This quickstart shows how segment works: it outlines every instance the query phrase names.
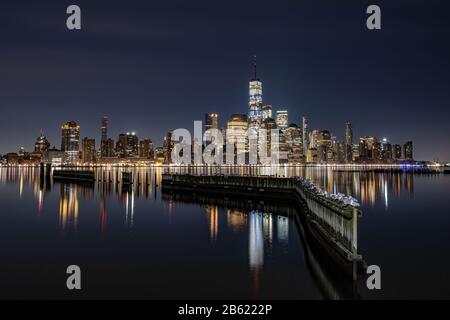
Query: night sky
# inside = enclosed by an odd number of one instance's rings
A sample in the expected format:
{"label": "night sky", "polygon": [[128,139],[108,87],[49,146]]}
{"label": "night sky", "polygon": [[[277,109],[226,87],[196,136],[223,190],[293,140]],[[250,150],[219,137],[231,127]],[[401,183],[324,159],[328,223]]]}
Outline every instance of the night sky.
{"label": "night sky", "polygon": [[[17,150],[21,145],[30,151],[41,129],[53,145],[60,147],[60,125],[69,120],[76,120],[81,126],[81,137],[94,137],[99,145],[101,116],[108,115],[110,120],[110,135],[115,141],[120,132],[135,131],[140,138],[152,138],[157,146],[162,145],[162,137],[168,129],[193,128],[193,120],[203,120],[205,112],[218,112],[220,125],[224,126],[231,113],[247,113],[248,84],[252,71],[251,55],[257,54],[259,76],[263,82],[264,103],[290,111],[290,122],[300,123],[302,114],[310,117],[310,129],[328,129],[342,141],[345,121],[353,122],[355,137],[370,135],[388,138],[393,144],[414,140],[415,158],[419,160],[450,160],[450,4],[445,0],[343,1],[308,0],[236,1],[195,0],[187,1],[91,1],[2,1],[0,11],[0,154]],[[371,4],[379,4],[382,10],[382,31],[369,31],[366,27],[366,7]],[[66,27],[66,7],[71,4],[80,5],[82,12],[82,31],[69,31]]]}

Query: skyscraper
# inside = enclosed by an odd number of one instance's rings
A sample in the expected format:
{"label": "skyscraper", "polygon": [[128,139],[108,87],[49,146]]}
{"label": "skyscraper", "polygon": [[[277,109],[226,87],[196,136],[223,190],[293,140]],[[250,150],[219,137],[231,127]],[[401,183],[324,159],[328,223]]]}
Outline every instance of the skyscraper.
{"label": "skyscraper", "polygon": [[175,142],[172,139],[173,130],[169,130],[164,138],[163,151],[164,159],[164,163],[167,164],[171,164],[172,162],[172,150],[173,150],[175,146]]}
{"label": "skyscraper", "polygon": [[205,116],[205,122],[204,127],[205,125],[205,131],[206,131],[210,129],[218,129],[218,114],[216,113],[206,113]]}
{"label": "skyscraper", "polygon": [[211,143],[211,132],[207,133],[208,130],[213,129],[218,129],[218,114],[216,113],[206,113],[205,116],[204,130],[205,132],[205,144],[207,145]]}
{"label": "skyscraper", "polygon": [[102,158],[113,157],[114,155],[114,140],[109,138],[107,140],[101,141],[101,156]]}
{"label": "skyscraper", "polygon": [[381,148],[377,138],[372,136],[366,136],[360,138],[360,142],[359,159],[362,162],[377,162],[380,160],[381,152]]}
{"label": "skyscraper", "polygon": [[107,116],[103,116],[102,118],[101,125],[101,141],[106,141],[108,138],[107,129],[108,131],[108,118]]}
{"label": "skyscraper", "polygon": [[102,158],[113,157],[114,155],[114,140],[108,138],[108,118],[107,116],[103,116],[101,120],[101,134],[100,151],[100,155]]}
{"label": "skyscraper", "polygon": [[320,130],[316,129],[313,129],[309,134],[309,149],[314,148],[312,149],[316,149],[317,147],[317,143]]}
{"label": "skyscraper", "polygon": [[95,139],[91,139],[86,137],[82,140],[82,162],[85,163],[92,163],[96,161],[96,154]]}
{"label": "skyscraper", "polygon": [[153,145],[152,140],[148,139],[144,139],[139,142],[139,157],[142,158],[153,158]]}
{"label": "skyscraper", "polygon": [[327,130],[321,130],[317,132],[317,142],[316,140],[317,148],[317,153],[318,161],[321,162],[325,163],[330,161],[334,161],[333,152],[333,141],[331,135],[331,133]]}
{"label": "skyscraper", "polygon": [[288,125],[288,111],[282,110],[284,111],[277,111],[276,114],[276,123],[278,127],[280,130],[284,130],[287,129]]}
{"label": "skyscraper", "polygon": [[385,137],[382,141],[381,146],[381,160],[388,162],[392,160],[393,158],[393,150],[392,146]]}
{"label": "skyscraper", "polygon": [[403,147],[404,159],[406,161],[413,161],[413,142],[411,141],[409,141],[405,143]]}
{"label": "skyscraper", "polygon": [[127,137],[125,133],[120,133],[119,136],[117,140],[116,147],[116,155],[122,158],[126,157],[127,141]]}
{"label": "skyscraper", "polygon": [[304,161],[303,155],[302,140],[302,131],[296,124],[292,123],[284,132],[284,136],[285,136],[288,154],[287,155],[289,163],[299,163]]}
{"label": "skyscraper", "polygon": [[258,129],[262,121],[262,84],[261,80],[257,78],[256,59],[256,54],[253,58],[254,66],[254,72],[253,77],[249,83],[249,108],[248,117],[249,127],[252,128]]}
{"label": "skyscraper", "polygon": [[127,156],[134,157],[132,156],[136,157],[138,156],[139,144],[139,140],[136,134],[134,132],[132,133],[127,133]]}
{"label": "skyscraper", "polygon": [[394,144],[393,149],[393,159],[396,160],[400,160],[402,157],[402,148],[400,144]]}
{"label": "skyscraper", "polygon": [[78,124],[74,121],[69,121],[62,126],[61,129],[62,142],[61,143],[61,151],[65,152],[65,162],[70,164],[74,164],[78,162],[79,158],[79,148],[80,132],[80,128]]}
{"label": "skyscraper", "polygon": [[352,124],[349,122],[346,123],[345,132],[345,144],[348,145],[352,145],[353,143],[353,133]]}
{"label": "skyscraper", "polygon": [[303,153],[305,157],[307,156],[307,152],[309,147],[309,140],[308,125],[309,121],[308,120],[305,116],[302,116],[302,131]]}
{"label": "skyscraper", "polygon": [[345,133],[344,152],[345,162],[348,163],[352,162],[353,154],[352,147],[353,149],[353,133],[352,124],[348,121],[345,126]]}
{"label": "skyscraper", "polygon": [[227,123],[227,135],[226,140],[227,144],[234,145],[234,150],[235,156],[245,156],[248,150],[248,137],[247,133],[249,125],[248,117],[244,114],[233,114]]}
{"label": "skyscraper", "polygon": [[137,136],[134,132],[130,133],[130,132],[120,134],[116,145],[116,152],[119,157],[137,157],[138,155],[139,144],[139,140]]}
{"label": "skyscraper", "polygon": [[41,135],[36,139],[34,152],[43,154],[43,153],[47,152],[50,147],[50,144],[47,139],[43,134],[41,131]]}
{"label": "skyscraper", "polygon": [[268,157],[272,157],[272,151],[277,151],[274,149],[278,147],[278,141],[272,141],[272,130],[276,130],[277,128],[276,122],[273,118],[269,117],[269,118],[263,120],[262,124],[261,125],[261,129],[267,130],[266,131],[266,139],[267,145],[266,156]]}

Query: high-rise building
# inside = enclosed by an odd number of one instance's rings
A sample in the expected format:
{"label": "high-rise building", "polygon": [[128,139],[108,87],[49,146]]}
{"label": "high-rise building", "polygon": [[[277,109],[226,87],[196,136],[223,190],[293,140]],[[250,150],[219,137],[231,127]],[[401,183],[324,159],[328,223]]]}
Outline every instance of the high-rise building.
{"label": "high-rise building", "polygon": [[138,156],[139,150],[139,140],[136,134],[134,132],[132,133],[127,133],[127,156],[133,157],[134,156]]}
{"label": "high-rise building", "polygon": [[108,118],[107,116],[103,116],[101,122],[101,141],[106,141],[108,138]]}
{"label": "high-rise building", "polygon": [[248,151],[248,134],[249,124],[248,117],[244,114],[233,114],[227,123],[227,135],[226,140],[227,144],[234,145],[234,150],[235,156],[240,155],[244,155],[245,156]]}
{"label": "high-rise building", "polygon": [[272,105],[264,105],[262,108],[262,117],[263,121],[267,119],[272,118]]}
{"label": "high-rise building", "polygon": [[328,149],[327,160],[328,162],[337,163],[339,162],[339,157],[341,146],[341,144],[337,141],[337,137],[335,136],[331,136],[331,143],[329,151]]}
{"label": "high-rise building", "polygon": [[266,131],[266,137],[267,147],[266,156],[268,157],[272,157],[272,145],[274,145],[279,142],[273,141],[272,140],[272,130],[278,129],[275,121],[273,118],[269,117],[269,118],[263,120],[262,124],[261,125],[261,129],[267,130]]}
{"label": "high-rise building", "polygon": [[114,144],[114,141],[108,139],[108,118],[107,116],[103,116],[101,120],[101,133],[100,150],[100,154],[102,158],[108,157],[112,157],[114,152],[113,151],[113,146],[111,149],[111,143]]}
{"label": "high-rise building", "polygon": [[[281,129],[279,132],[278,151],[278,160],[280,164],[283,164],[288,163],[288,156],[289,150],[288,145],[286,141],[286,137],[283,131]],[[275,141],[271,143],[278,143]]]}
{"label": "high-rise building", "polygon": [[96,160],[96,152],[95,139],[93,139],[85,137],[82,141],[82,162],[85,163],[94,163]]}
{"label": "high-rise building", "polygon": [[317,147],[317,161],[325,163],[330,161],[334,161],[333,150],[333,143],[331,135],[329,131],[327,130],[320,130],[317,134],[317,139],[316,143]]}
{"label": "high-rise building", "polygon": [[353,156],[353,133],[352,124],[348,121],[345,126],[345,132],[344,151],[344,160],[347,164],[348,163],[352,162]]}
{"label": "high-rise building", "polygon": [[122,158],[126,157],[127,141],[127,135],[124,133],[121,134],[120,133],[116,144],[116,155]]}
{"label": "high-rise building", "polygon": [[381,156],[381,146],[376,137],[369,136],[365,136],[360,138],[360,142],[359,159],[362,162],[377,162],[380,160]]}
{"label": "high-rise building", "polygon": [[206,113],[205,116],[204,130],[205,132],[205,144],[207,144],[211,143],[211,133],[206,131],[213,129],[218,129],[218,114],[216,113]]}
{"label": "high-rise building", "polygon": [[172,140],[172,136],[173,130],[169,130],[164,138],[163,151],[164,159],[164,163],[169,164],[173,163],[172,162],[172,150],[173,150],[175,146],[175,142]]}
{"label": "high-rise building", "polygon": [[345,144],[350,145],[354,144],[353,143],[353,133],[352,124],[349,122],[347,122],[345,126]]}
{"label": "high-rise building", "polygon": [[248,120],[250,128],[258,129],[262,121],[262,108],[263,104],[262,99],[262,84],[261,80],[257,77],[256,58],[255,54],[253,58],[254,68],[254,72],[253,77],[249,83],[249,105]]}
{"label": "high-rise building", "polygon": [[[344,143],[340,143],[336,142],[334,147],[335,149],[335,156],[337,156],[338,157],[334,160],[338,163],[343,163],[347,160],[345,160],[346,155],[346,151]],[[350,157],[352,157],[352,146],[350,146]],[[353,158],[350,158],[350,162],[351,160]]]}
{"label": "high-rise building", "polygon": [[402,159],[402,148],[400,144],[394,144],[393,149],[393,158],[394,160],[398,160]]}
{"label": "high-rise building", "polygon": [[149,158],[149,159],[154,157],[153,147],[153,143],[152,140],[148,139],[144,139],[139,142],[139,157],[142,158]]}
{"label": "high-rise building", "polygon": [[354,143],[352,147],[352,161],[354,162],[358,162],[360,157],[360,145],[358,143]]}
{"label": "high-rise building", "polygon": [[307,154],[307,152],[309,145],[309,140],[308,125],[309,121],[308,120],[305,116],[302,116],[302,134],[303,154],[306,158]]}
{"label": "high-rise building", "polygon": [[288,125],[288,111],[282,110],[284,111],[277,111],[276,114],[276,123],[278,127],[280,130],[284,130],[287,129]]}
{"label": "high-rise building", "polygon": [[218,129],[218,114],[216,113],[206,113],[205,116],[205,122],[204,126],[205,131],[209,130],[210,129]]}
{"label": "high-rise building", "polygon": [[381,145],[381,160],[385,162],[388,162],[392,160],[393,158],[393,150],[392,146],[388,141],[386,138],[383,138]]}
{"label": "high-rise building", "polygon": [[320,131],[316,129],[315,129],[310,132],[309,133],[309,145],[308,149],[312,148],[313,149],[317,149],[317,145],[318,137]]}
{"label": "high-rise building", "polygon": [[137,133],[131,132],[133,133],[128,132],[120,134],[116,145],[116,152],[119,157],[136,157],[138,156],[139,144],[139,140],[136,134]]}
{"label": "high-rise building", "polygon": [[50,146],[50,144],[46,137],[41,133],[41,134],[36,140],[35,145],[34,152],[43,154],[47,152],[49,150]]}
{"label": "high-rise building", "polygon": [[114,155],[114,140],[109,138],[108,139],[101,141],[101,156],[102,158],[113,157]]}
{"label": "high-rise building", "polygon": [[403,147],[404,160],[407,161],[413,161],[413,142],[411,141],[409,141],[405,143]]}
{"label": "high-rise building", "polygon": [[299,163],[304,162],[303,152],[302,137],[302,130],[296,124],[292,123],[283,133],[285,137],[287,148],[287,157],[289,163]]}
{"label": "high-rise building", "polygon": [[62,142],[61,143],[61,151],[65,152],[65,161],[63,162],[70,164],[74,164],[78,162],[79,158],[79,150],[80,130],[80,126],[74,121],[69,121],[62,126],[61,129]]}

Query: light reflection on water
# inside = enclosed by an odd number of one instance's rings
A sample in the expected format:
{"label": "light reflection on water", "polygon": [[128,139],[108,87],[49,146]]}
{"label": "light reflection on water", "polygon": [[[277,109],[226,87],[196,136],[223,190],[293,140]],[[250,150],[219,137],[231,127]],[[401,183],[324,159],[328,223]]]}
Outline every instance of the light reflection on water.
{"label": "light reflection on water", "polygon": [[[161,178],[162,168],[96,169],[101,182],[79,184],[54,182],[40,176],[39,169],[27,168],[0,168],[0,205],[9,201],[26,206],[28,215],[35,213],[38,219],[51,219],[57,207],[59,234],[63,241],[88,234],[93,238],[96,232],[109,241],[99,245],[121,246],[120,240],[128,250],[142,246],[132,237],[138,237],[142,241],[154,241],[167,248],[167,253],[161,254],[157,248],[153,254],[163,255],[162,263],[169,259],[165,255],[175,255],[189,267],[191,262],[186,252],[198,251],[198,259],[205,264],[196,266],[207,284],[209,273],[203,269],[210,265],[220,268],[223,263],[224,271],[238,272],[222,283],[222,289],[212,290],[218,298],[222,296],[217,292],[234,293],[232,285],[237,286],[242,298],[276,297],[295,298],[340,298],[349,296],[346,288],[325,270],[322,263],[305,241],[292,217],[295,210],[288,205],[265,202],[241,203],[232,199],[192,198],[190,194],[174,195],[163,195],[161,189]],[[370,224],[383,225],[384,221],[372,218],[371,212],[379,212],[380,206],[386,212],[391,212],[390,206],[397,205],[402,197],[414,199],[416,175],[406,173],[341,172],[329,167],[246,168],[209,168],[207,172],[215,174],[255,174],[285,176],[304,176],[329,192],[341,192],[357,198],[363,206],[364,215],[370,215],[361,219],[362,226],[360,247],[365,257],[379,259],[384,256],[374,249],[376,236]],[[180,287],[176,283],[190,280],[180,280],[168,285],[167,292],[161,290],[152,297],[189,297],[190,292],[171,294]],[[132,171],[136,182],[129,188],[124,188],[117,180],[122,170]],[[250,287],[241,272],[236,271],[244,260],[249,274]],[[187,170],[191,173],[206,174],[205,168],[170,168],[175,171]],[[292,287],[281,289],[276,279],[284,277],[284,288],[288,282]],[[5,222],[12,218],[3,212],[0,219],[6,229]],[[216,257],[208,261],[202,256],[206,251]],[[192,297],[204,297],[204,292],[199,289]],[[207,234],[208,247],[204,247],[202,234]],[[177,234],[188,233],[187,241]],[[132,234],[123,234],[121,225]],[[134,260],[147,259],[133,255]],[[106,292],[99,292],[97,297],[103,297]],[[192,270],[194,279],[199,276]],[[14,193],[19,198],[14,201]],[[236,284],[239,278],[241,287]],[[93,232],[92,226],[98,226]],[[183,245],[189,246],[182,250]]]}
{"label": "light reflection on water", "polygon": [[[414,175],[405,173],[345,172],[337,171],[332,167],[298,167],[272,168],[273,167],[254,168],[245,167],[220,169],[214,168],[207,169],[202,168],[188,169],[178,168],[164,169],[160,168],[152,169],[123,169],[99,170],[98,176],[110,176],[111,182],[107,179],[98,183],[97,189],[102,198],[115,192],[125,205],[127,219],[132,227],[134,208],[134,198],[143,196],[147,199],[157,195],[157,190],[161,185],[161,175],[162,171],[179,172],[187,172],[195,174],[218,173],[250,175],[248,174],[270,175],[282,177],[302,176],[312,180],[320,187],[330,192],[340,192],[356,198],[364,205],[373,205],[382,198],[385,208],[388,209],[390,196],[399,197],[402,192],[413,195],[414,191]],[[31,168],[0,168],[0,183],[18,183],[20,198],[23,193],[24,183],[32,185],[38,203],[38,207],[42,209],[45,198],[45,194],[52,187],[40,181],[39,170]],[[139,183],[135,183],[132,189],[122,190],[116,183],[116,171],[120,172],[124,170],[132,171]],[[78,193],[76,186],[61,190],[61,196],[65,206],[69,205],[67,201],[72,201],[74,207],[77,201],[75,196],[70,196],[69,193]],[[93,190],[84,187],[81,192],[85,193],[84,196],[93,195]],[[67,212],[74,209],[64,208]]]}

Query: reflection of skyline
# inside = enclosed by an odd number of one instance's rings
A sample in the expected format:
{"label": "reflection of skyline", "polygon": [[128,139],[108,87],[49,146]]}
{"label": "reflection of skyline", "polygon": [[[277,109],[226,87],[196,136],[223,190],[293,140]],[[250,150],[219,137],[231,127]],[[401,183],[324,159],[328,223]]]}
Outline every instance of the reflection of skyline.
{"label": "reflection of skyline", "polygon": [[[104,168],[98,168],[97,177],[104,177],[94,185],[77,185],[63,187],[64,183],[61,184],[60,211],[62,227],[77,217],[78,196],[84,199],[95,199],[96,192],[99,197],[99,222],[101,232],[105,232],[107,223],[107,200],[115,195],[123,205],[125,218],[125,222],[129,227],[133,227],[135,203],[136,198],[153,196],[157,198],[161,182],[162,168],[153,169],[139,168],[130,169],[135,177],[135,183],[129,188],[123,188],[116,182],[120,172],[128,169],[120,168],[110,168],[109,172]],[[378,201],[387,209],[390,202],[390,197],[398,198],[403,194],[414,194],[414,175],[409,173],[344,172],[336,172],[330,167],[323,168],[311,167],[286,167],[276,174],[283,176],[305,176],[309,179],[314,180],[318,186],[332,192],[341,192],[359,199],[361,204],[374,206]],[[53,187],[51,179],[46,179],[39,174],[39,169],[30,167],[19,168],[0,168],[0,184],[16,184],[19,188],[18,192],[20,198],[27,190],[27,186],[30,186],[37,204],[37,211],[41,212],[44,208],[46,195]],[[274,168],[251,168],[242,167],[233,169],[229,168],[220,169],[214,168],[212,170],[221,172],[225,170],[230,173],[249,174],[273,173]],[[243,216],[239,216],[238,211],[228,211],[227,216],[227,223],[236,233],[247,225]],[[209,209],[209,221],[211,240],[216,241],[218,232],[218,207]],[[264,219],[264,239],[271,243],[273,236],[269,231],[273,229],[271,215],[265,214]],[[279,232],[278,237],[282,236],[279,242],[288,237]],[[193,168],[201,174],[205,168]],[[173,203],[169,202],[169,214],[173,208]],[[279,225],[279,221],[274,221]]]}
{"label": "reflection of skyline", "polygon": [[[286,216],[276,215],[256,210],[247,210],[232,208],[225,211],[227,219],[226,221],[227,227],[235,233],[248,233],[248,258],[249,270],[252,276],[253,288],[255,298],[257,298],[260,290],[260,279],[264,264],[266,250],[270,253],[272,249],[274,234],[279,243],[286,247],[288,246],[289,238],[289,218]],[[205,205],[205,211],[209,229],[209,236],[212,242],[216,240],[219,227],[219,220],[220,211],[218,205]],[[274,228],[274,220],[276,220],[276,228]]]}
{"label": "reflection of skyline", "polygon": [[[94,185],[75,185],[71,187],[61,187],[60,210],[62,226],[66,225],[74,217],[79,197],[86,199],[95,199],[96,192],[99,197],[99,221],[101,233],[105,232],[107,223],[107,199],[115,196],[123,205],[125,218],[125,222],[129,227],[133,227],[135,203],[136,198],[153,196],[156,200],[160,186],[162,169],[132,168],[136,182],[129,188],[123,188],[115,182],[123,169],[111,168],[111,173],[103,168],[98,168],[96,176],[109,178],[101,179]],[[414,191],[414,175],[409,173],[343,172],[335,172],[333,168],[295,167],[288,167],[277,173],[282,176],[296,176],[303,175],[310,179],[315,181],[318,186],[332,192],[341,192],[359,199],[361,204],[373,206],[379,201],[387,210],[390,202],[390,197],[397,198],[405,194],[413,195]],[[37,204],[37,213],[41,212],[44,208],[46,195],[51,189],[53,185],[51,179],[47,179],[40,175],[38,168],[27,167],[21,168],[0,168],[0,184],[16,184],[19,188],[18,192],[20,198],[27,190],[27,186],[30,186]],[[237,232],[246,226],[246,219],[238,214],[238,211],[228,211],[227,216],[227,222],[233,231]],[[211,240],[216,241],[218,232],[218,211],[217,206],[215,210],[209,210],[209,218]],[[273,175],[273,168],[251,168],[242,167],[235,169],[234,173],[244,174],[260,174],[266,171]],[[264,239],[271,243],[273,236],[269,231],[273,228],[268,226],[272,224],[271,215],[265,215],[264,228]],[[169,201],[169,215],[173,208],[173,203]],[[200,173],[205,169],[194,168]],[[222,169],[214,168],[215,172]],[[228,171],[233,169],[225,168],[224,170]]]}
{"label": "reflection of skyline", "polygon": [[[216,243],[220,232],[222,238],[226,240],[230,234],[237,239],[242,240],[243,247],[244,262],[251,278],[253,290],[256,298],[261,293],[263,280],[274,255],[284,255],[292,250],[292,241],[296,234],[290,219],[291,213],[285,204],[276,202],[258,200],[250,201],[245,198],[230,198],[218,197],[214,200],[207,196],[197,195],[202,201],[195,199],[194,203],[202,205],[196,212],[209,223],[203,224],[204,230],[208,232],[209,239],[216,250],[222,250]],[[62,231],[76,231],[79,221],[86,222],[84,218],[79,220],[80,214],[87,214],[85,205],[81,210],[80,203],[85,199],[89,199],[89,204],[98,201],[98,205],[91,216],[99,222],[97,231],[105,234],[107,223],[116,220],[113,212],[120,208],[121,216],[127,223],[128,228],[133,226],[135,210],[134,203],[136,199],[145,197],[145,187],[143,192],[135,193],[136,188],[142,189],[142,183],[137,182],[132,188],[124,188],[113,183],[102,182],[94,184],[70,184],[57,182],[53,186],[54,192],[48,199],[54,200],[55,191],[59,194],[59,223]],[[361,194],[362,190],[371,189],[381,194],[374,198],[383,200],[385,190],[394,187],[398,190],[391,190],[391,196],[405,192],[404,188],[413,193],[413,176],[401,175],[377,175],[366,173],[332,173],[321,181],[329,187],[338,189],[352,181],[349,190],[357,190]],[[12,185],[14,192],[18,192],[19,181],[23,181],[23,199],[27,199],[26,194],[30,195],[30,190],[41,197],[47,193],[48,189],[43,188],[39,175],[27,173],[21,175],[17,173],[10,175],[16,183]],[[183,199],[179,199],[172,194],[172,198],[166,193],[163,203],[182,207]],[[107,205],[112,212],[108,218]],[[0,183],[10,183],[1,178]],[[145,175],[141,175],[141,181],[145,181]],[[204,243],[209,242],[204,235]],[[117,206],[117,201],[124,206]],[[1,171],[0,178],[5,175]],[[46,205],[50,208],[51,201]],[[156,177],[151,181],[157,181]],[[149,188],[153,189],[154,185]]]}
{"label": "reflection of skyline", "polygon": [[255,299],[259,297],[260,283],[260,273],[264,263],[264,223],[263,214],[254,210],[249,213],[249,264],[250,270],[253,275],[253,287]]}
{"label": "reflection of skyline", "polygon": [[100,220],[101,232],[103,235],[106,231],[107,219],[107,207],[106,202],[105,195],[102,191],[100,194]]}
{"label": "reflection of skyline", "polygon": [[277,219],[277,238],[279,243],[283,245],[288,246],[287,245],[289,241],[289,221],[287,217],[282,216],[278,216]]}
{"label": "reflection of skyline", "polygon": [[262,213],[254,211],[249,212],[249,261],[250,269],[253,271],[260,269],[264,263],[264,236],[263,221],[264,221]]}
{"label": "reflection of skyline", "polygon": [[205,214],[209,224],[209,230],[210,238],[211,242],[215,242],[217,240],[219,224],[219,210],[217,206],[211,205],[213,206],[206,206],[205,209]]}
{"label": "reflection of skyline", "polygon": [[227,220],[228,226],[233,232],[237,233],[244,230],[247,225],[247,215],[243,212],[239,210],[235,209],[228,209],[227,212]]}
{"label": "reflection of skyline", "polygon": [[59,220],[60,228],[64,231],[68,228],[73,227],[76,231],[78,221],[79,205],[77,185],[61,184],[60,189],[61,190],[60,197],[59,216]]}
{"label": "reflection of skyline", "polygon": [[264,239],[268,244],[270,246],[272,245],[273,237],[273,218],[271,213],[266,213],[268,214],[263,214]]}

